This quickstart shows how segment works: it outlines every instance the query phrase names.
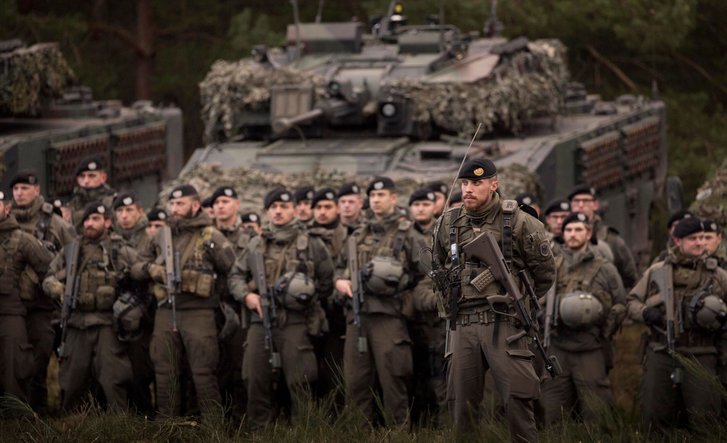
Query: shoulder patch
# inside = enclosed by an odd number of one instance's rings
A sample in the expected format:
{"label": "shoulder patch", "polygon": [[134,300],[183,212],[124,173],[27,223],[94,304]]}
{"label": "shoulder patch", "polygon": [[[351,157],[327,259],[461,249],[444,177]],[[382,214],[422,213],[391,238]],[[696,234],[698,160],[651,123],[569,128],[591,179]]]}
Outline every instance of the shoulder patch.
{"label": "shoulder patch", "polygon": [[399,223],[398,229],[401,231],[406,231],[412,226],[412,222],[408,220],[401,220]]}
{"label": "shoulder patch", "polygon": [[539,246],[539,250],[540,254],[544,257],[547,257],[551,255],[551,250],[550,245],[548,240],[542,240]]}
{"label": "shoulder patch", "polygon": [[296,249],[299,251],[303,251],[307,250],[309,241],[307,233],[306,235],[300,235],[297,237],[296,244]]}

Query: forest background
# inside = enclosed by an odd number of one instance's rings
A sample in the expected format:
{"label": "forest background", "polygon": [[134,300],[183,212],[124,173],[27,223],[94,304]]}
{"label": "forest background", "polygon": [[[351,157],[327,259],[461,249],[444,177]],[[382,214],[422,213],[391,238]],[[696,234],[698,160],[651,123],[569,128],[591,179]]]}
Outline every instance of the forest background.
{"label": "forest background", "polygon": [[[727,152],[727,36],[722,23],[727,14],[727,1],[711,0],[500,0],[496,6],[506,37],[559,38],[567,45],[572,78],[585,84],[589,91],[609,99],[625,93],[651,95],[654,83],[668,108],[669,174],[682,177],[687,202],[694,197],[697,187],[718,167]],[[128,104],[139,98],[179,106],[184,114],[186,154],[201,145],[202,129],[198,85],[216,59],[236,60],[247,56],[254,45],[282,46],[287,25],[293,18],[291,2],[283,0],[3,0],[0,9],[0,39],[20,38],[29,43],[57,40],[82,84],[92,87],[96,99],[119,99]],[[301,21],[313,21],[321,5],[322,21],[347,21],[355,17],[364,23],[386,12],[390,0],[299,0]],[[448,0],[445,5],[445,19],[466,31],[481,30],[491,11],[490,0]],[[410,23],[420,23],[439,10],[439,0],[403,1]]]}

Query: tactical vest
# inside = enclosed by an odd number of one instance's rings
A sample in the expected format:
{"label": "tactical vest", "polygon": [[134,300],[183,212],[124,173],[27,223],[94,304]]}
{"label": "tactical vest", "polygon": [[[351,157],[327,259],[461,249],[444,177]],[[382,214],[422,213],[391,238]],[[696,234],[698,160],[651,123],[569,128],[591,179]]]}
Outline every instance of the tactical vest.
{"label": "tactical vest", "polygon": [[288,272],[299,272],[307,275],[312,278],[314,277],[314,264],[310,257],[309,250],[310,239],[307,233],[301,231],[295,241],[286,242],[282,247],[272,247],[267,243],[274,243],[275,239],[270,239],[260,238],[259,245],[259,249],[263,255],[265,263],[265,267],[266,279],[269,286],[272,288],[282,275]]}
{"label": "tactical vest", "polygon": [[[111,311],[116,297],[116,290],[122,271],[118,265],[118,250],[124,243],[121,238],[115,239],[107,238],[98,245],[103,249],[100,257],[96,254],[91,257],[80,257],[79,276],[79,285],[77,307],[80,311],[90,312],[94,311],[101,312]],[[66,285],[73,284],[73,282],[66,281]],[[82,252],[86,248],[82,247]]]}
{"label": "tactical vest", "polygon": [[[412,226],[412,222],[408,220],[400,220],[396,229],[389,229],[382,233],[373,232],[369,223],[364,227],[357,236],[357,248],[356,253],[360,269],[366,272],[364,268],[368,268],[369,274],[364,284],[364,289],[373,295],[388,296],[395,295],[408,287],[411,279],[404,247],[408,231]],[[390,280],[390,284],[383,284],[386,280]]]}
{"label": "tactical vest", "polygon": [[19,277],[19,268],[16,262],[16,258],[23,231],[16,229],[0,243],[0,295],[13,295],[17,289]]}
{"label": "tactical vest", "polygon": [[514,224],[518,220],[517,215],[519,211],[516,201],[512,200],[502,200],[501,205],[502,216],[495,217],[493,224],[485,224],[476,232],[474,228],[469,225],[463,226],[455,224],[460,217],[458,209],[450,212],[450,217],[454,215],[454,220],[449,219],[450,233],[450,244],[454,243],[458,245],[461,288],[460,301],[464,303],[470,302],[479,303],[491,295],[504,294],[505,290],[493,277],[487,265],[478,261],[468,260],[462,252],[461,245],[466,244],[484,232],[490,232],[498,242],[507,263],[511,265],[514,258],[513,243],[517,242],[519,231]]}
{"label": "tactical vest", "polygon": [[207,249],[212,247],[212,236],[215,229],[210,226],[206,226],[193,236],[185,247],[180,256],[181,278],[180,288],[181,292],[193,294],[200,297],[207,298],[214,294],[215,287],[216,274],[210,260],[206,258]]}
{"label": "tactical vest", "polygon": [[559,255],[555,260],[558,278],[556,284],[556,294],[562,295],[576,291],[591,292],[591,286],[594,279],[603,265],[609,262],[605,258],[598,256],[594,256],[591,260],[583,261],[577,264],[575,269],[565,269],[565,258]]}

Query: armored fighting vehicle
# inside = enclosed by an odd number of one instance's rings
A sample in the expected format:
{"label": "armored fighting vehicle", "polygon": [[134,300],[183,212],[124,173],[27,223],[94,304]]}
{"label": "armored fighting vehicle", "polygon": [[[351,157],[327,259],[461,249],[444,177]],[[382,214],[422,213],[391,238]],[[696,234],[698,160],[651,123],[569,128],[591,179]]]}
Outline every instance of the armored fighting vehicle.
{"label": "armored fighting vehicle", "polygon": [[[539,182],[542,201],[565,196],[574,185],[585,182],[598,189],[609,224],[620,231],[643,264],[650,254],[649,219],[653,202],[661,192],[666,172],[665,107],[662,102],[638,96],[623,96],[607,103],[569,80],[564,47],[558,40],[507,39],[494,35],[482,37],[436,21],[422,25],[409,25],[398,2],[393,2],[387,15],[368,29],[362,22],[326,23],[298,23],[288,26],[286,47],[275,49],[256,46],[251,57],[236,62],[216,61],[200,86],[208,146],[197,150],[184,168],[186,172],[201,164],[217,164],[226,169],[248,167],[269,171],[320,174],[334,170],[355,176],[386,175],[417,180],[453,179],[477,127],[482,124],[467,155],[491,157],[503,173],[524,168]],[[505,178],[505,196],[512,198],[520,189]],[[496,18],[486,27],[488,32],[498,28]]]}
{"label": "armored fighting vehicle", "polygon": [[76,85],[76,79],[56,44],[46,43],[29,46],[18,40],[0,42],[0,58],[4,71],[0,79],[0,180],[3,189],[7,189],[8,183],[17,172],[24,169],[35,169],[39,175],[41,188],[46,195],[61,197],[70,195],[75,185],[75,169],[82,159],[92,156],[100,157],[107,166],[111,185],[117,189],[136,191],[144,204],[150,205],[154,203],[163,181],[176,175],[181,168],[183,151],[181,111],[177,108],[156,108],[146,102],[135,103],[131,108],[125,107],[118,101],[95,101],[89,88]]}

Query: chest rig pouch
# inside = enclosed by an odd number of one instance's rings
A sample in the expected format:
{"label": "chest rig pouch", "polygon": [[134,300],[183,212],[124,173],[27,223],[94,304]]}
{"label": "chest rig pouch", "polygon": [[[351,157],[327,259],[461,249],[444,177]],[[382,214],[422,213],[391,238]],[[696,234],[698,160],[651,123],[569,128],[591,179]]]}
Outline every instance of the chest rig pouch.
{"label": "chest rig pouch", "polygon": [[210,262],[205,256],[208,249],[214,249],[215,245],[211,238],[212,238],[213,229],[208,226],[201,230],[199,234],[194,236],[186,246],[181,257],[181,263],[182,271],[180,288],[182,292],[192,294],[199,297],[208,298],[214,293],[216,276],[211,266]]}
{"label": "chest rig pouch", "polygon": [[408,285],[409,277],[404,271],[403,259],[405,236],[412,223],[403,219],[393,235],[385,235],[376,243],[372,236],[367,236],[359,247],[359,254],[367,254],[366,261],[359,260],[360,263],[366,263],[363,274],[365,280],[364,285],[367,293],[379,296],[394,296]]}
{"label": "chest rig pouch", "polygon": [[116,297],[116,288],[120,275],[116,267],[118,250],[117,243],[112,241],[104,241],[99,244],[102,252],[100,261],[97,257],[89,257],[83,259],[79,268],[82,270],[80,275],[78,299],[77,306],[79,310],[88,312],[93,311],[111,311]]}
{"label": "chest rig pouch", "polygon": [[[309,238],[307,234],[297,236],[295,248],[287,247],[280,256],[275,276],[274,292],[281,306],[288,310],[295,311],[304,311],[308,309],[315,299],[315,285],[313,277],[313,264],[308,257]],[[283,275],[279,274],[284,267],[287,271]]]}

